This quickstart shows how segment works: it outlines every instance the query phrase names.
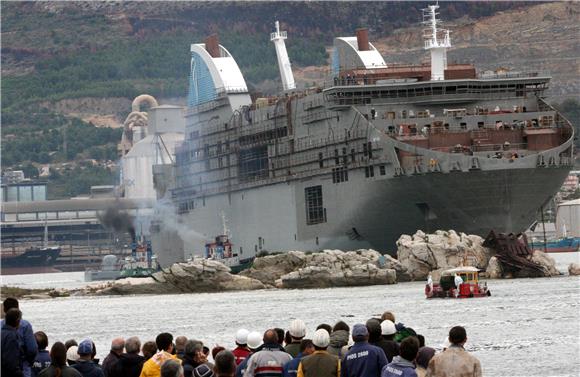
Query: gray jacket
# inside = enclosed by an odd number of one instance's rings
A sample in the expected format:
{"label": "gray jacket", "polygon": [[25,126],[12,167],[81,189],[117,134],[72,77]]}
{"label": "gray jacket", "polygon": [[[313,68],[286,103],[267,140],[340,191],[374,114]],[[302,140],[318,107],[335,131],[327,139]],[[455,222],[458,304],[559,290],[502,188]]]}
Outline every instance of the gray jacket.
{"label": "gray jacket", "polygon": [[290,355],[280,349],[278,344],[265,344],[261,350],[251,355],[248,362],[247,367],[244,373],[244,377],[274,376],[278,375],[283,376],[283,365],[293,359]]}

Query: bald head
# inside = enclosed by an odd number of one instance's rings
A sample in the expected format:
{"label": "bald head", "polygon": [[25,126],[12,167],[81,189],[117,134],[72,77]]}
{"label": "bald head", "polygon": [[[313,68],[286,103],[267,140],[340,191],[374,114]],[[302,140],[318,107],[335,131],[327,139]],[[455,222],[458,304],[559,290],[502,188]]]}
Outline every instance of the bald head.
{"label": "bald head", "polygon": [[119,355],[123,353],[123,350],[125,346],[125,340],[122,338],[116,338],[112,340],[111,347],[111,351]]}
{"label": "bald head", "polygon": [[278,336],[275,330],[271,329],[269,329],[264,333],[263,342],[266,344],[274,344],[278,342]]}

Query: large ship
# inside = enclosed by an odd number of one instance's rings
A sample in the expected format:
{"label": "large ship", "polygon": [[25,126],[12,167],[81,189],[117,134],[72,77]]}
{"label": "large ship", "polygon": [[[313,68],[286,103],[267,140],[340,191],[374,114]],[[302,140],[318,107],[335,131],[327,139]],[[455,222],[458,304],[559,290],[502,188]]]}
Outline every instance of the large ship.
{"label": "large ship", "polygon": [[23,274],[41,272],[53,272],[57,271],[53,267],[61,252],[61,248],[57,246],[51,247],[31,247],[22,252],[17,252],[13,253],[2,249],[0,263],[1,271],[1,275]]}
{"label": "large ship", "polygon": [[296,91],[284,40],[288,36],[277,26],[270,39],[275,43],[284,91],[279,97],[252,98],[236,61],[214,34],[203,43],[191,45],[191,69],[185,140],[176,151],[176,161],[171,168],[153,167],[159,195],[170,199],[176,208],[180,223],[192,230],[190,238],[180,240],[162,220],[152,227],[154,248],[160,251],[181,248],[185,254],[202,253],[205,245],[221,233],[223,213],[229,224],[228,238],[235,257],[247,258],[264,251],[313,250],[332,248],[347,250],[366,248],[393,253],[399,236],[421,230],[452,229],[485,237],[492,228],[498,232],[522,232],[534,221],[537,211],[560,187],[573,164],[573,129],[570,123],[543,99],[551,77],[538,73],[508,72],[485,72],[477,75],[474,65],[447,63],[447,50],[452,44],[447,30],[440,29],[436,5],[425,9],[425,49],[431,53],[431,64],[409,66],[386,64],[379,51],[369,42],[367,29],[357,29],[356,36],[335,38],[330,80],[322,87]]}

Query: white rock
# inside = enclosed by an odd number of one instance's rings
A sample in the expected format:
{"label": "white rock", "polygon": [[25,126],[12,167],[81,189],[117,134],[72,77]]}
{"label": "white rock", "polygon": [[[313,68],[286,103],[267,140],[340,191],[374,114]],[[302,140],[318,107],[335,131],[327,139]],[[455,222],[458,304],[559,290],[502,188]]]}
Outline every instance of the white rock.
{"label": "white rock", "polygon": [[568,271],[570,275],[580,275],[580,264],[576,263],[571,263],[568,268]]}

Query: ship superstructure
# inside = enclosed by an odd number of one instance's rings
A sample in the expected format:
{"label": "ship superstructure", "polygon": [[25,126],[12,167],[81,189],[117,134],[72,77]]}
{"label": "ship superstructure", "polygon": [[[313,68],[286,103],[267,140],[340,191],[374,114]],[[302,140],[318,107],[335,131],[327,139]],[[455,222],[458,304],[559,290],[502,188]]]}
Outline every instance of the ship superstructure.
{"label": "ship superstructure", "polygon": [[[477,75],[474,66],[447,64],[448,32],[435,48],[436,68],[431,65],[404,66],[387,64],[368,40],[368,31],[360,29],[355,37],[335,38],[332,68],[334,75],[323,88],[287,92],[279,97],[259,98],[252,102],[245,81],[234,59],[213,35],[203,44],[192,45],[189,104],[186,114],[186,135],[182,146],[177,149],[170,194],[181,223],[194,231],[188,239],[164,236],[162,225],[153,241],[155,250],[183,248],[186,255],[203,253],[204,245],[221,233],[223,213],[227,219],[232,252],[243,259],[265,250],[269,251],[372,248],[385,252],[393,252],[399,235],[422,230],[450,229],[484,236],[492,229],[501,232],[522,232],[533,222],[536,212],[558,189],[572,166],[572,126],[542,99],[551,77],[542,74],[500,73]],[[443,66],[442,76],[433,74]]]}

